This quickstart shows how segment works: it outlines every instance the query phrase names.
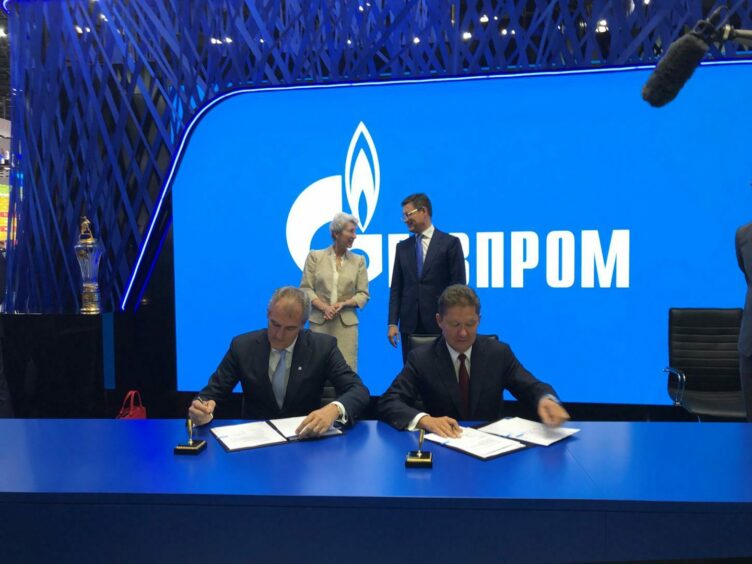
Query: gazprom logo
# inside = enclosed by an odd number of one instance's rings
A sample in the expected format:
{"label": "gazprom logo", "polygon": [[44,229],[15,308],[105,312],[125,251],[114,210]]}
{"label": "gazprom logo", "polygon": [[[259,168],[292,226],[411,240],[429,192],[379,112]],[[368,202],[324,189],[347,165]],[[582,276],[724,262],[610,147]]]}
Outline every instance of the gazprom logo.
{"label": "gazprom logo", "polygon": [[329,223],[337,212],[343,211],[343,190],[345,194],[350,212],[357,220],[360,233],[354,243],[353,248],[362,250],[368,258],[368,278],[373,281],[383,270],[382,259],[383,235],[365,233],[376,209],[380,188],[380,168],[378,156],[374,142],[365,124],[360,122],[351,138],[344,165],[344,174],[325,177],[315,181],[301,192],[291,207],[286,224],[286,236],[289,251],[297,266],[302,270],[315,233],[324,225]]}
{"label": "gazprom logo", "polygon": [[[630,288],[630,229],[610,229],[610,240],[605,250],[601,238],[605,230],[583,229],[579,231],[557,230],[542,234],[532,231],[474,232],[475,260],[473,273],[468,259],[471,255],[471,236],[466,233],[455,233],[462,245],[469,283],[479,288],[524,288],[526,272],[544,267],[547,286],[554,288]],[[351,214],[357,219],[359,232],[352,248],[362,250],[368,258],[367,273],[370,282],[383,272],[383,235],[365,233],[375,213],[380,191],[381,171],[376,145],[366,125],[360,121],[351,138],[344,164],[343,174],[320,178],[305,188],[294,201],[287,218],[286,236],[289,252],[301,272],[315,233],[324,225],[328,224],[336,213],[344,210],[344,194]],[[408,237],[407,233],[387,234],[388,258],[388,273],[392,270],[396,244]]]}

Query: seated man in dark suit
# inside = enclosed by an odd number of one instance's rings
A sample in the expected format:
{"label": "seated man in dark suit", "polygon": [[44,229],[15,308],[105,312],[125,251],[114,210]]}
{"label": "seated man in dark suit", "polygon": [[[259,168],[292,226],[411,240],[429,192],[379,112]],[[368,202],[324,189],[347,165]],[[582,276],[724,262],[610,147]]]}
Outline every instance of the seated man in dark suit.
{"label": "seated man in dark suit", "polygon": [[[413,430],[419,428],[446,437],[461,436],[458,420],[495,420],[503,417],[503,390],[508,389],[516,398],[537,407],[538,416],[548,426],[557,426],[570,418],[559,402],[552,387],[538,380],[521,365],[508,345],[489,337],[478,337],[477,332],[480,316],[480,302],[475,292],[465,285],[457,284],[447,287],[439,298],[436,319],[443,333],[434,342],[410,351],[404,368],[381,398],[378,409],[380,419],[399,429]],[[421,412],[414,406],[418,398],[422,399],[428,413]]]}
{"label": "seated man in dark suit", "polygon": [[[242,417],[246,419],[262,419],[307,416],[296,431],[303,437],[313,437],[324,433],[336,421],[343,423],[354,421],[369,403],[369,392],[359,377],[346,363],[333,337],[304,329],[311,307],[307,294],[299,288],[289,286],[277,289],[268,304],[268,328],[243,334],[234,338],[227,353],[205,387],[189,407],[189,416],[196,425],[203,425],[212,419],[216,402],[228,397],[239,380],[243,390]],[[328,378],[338,393],[337,400],[319,409],[323,387]]]}

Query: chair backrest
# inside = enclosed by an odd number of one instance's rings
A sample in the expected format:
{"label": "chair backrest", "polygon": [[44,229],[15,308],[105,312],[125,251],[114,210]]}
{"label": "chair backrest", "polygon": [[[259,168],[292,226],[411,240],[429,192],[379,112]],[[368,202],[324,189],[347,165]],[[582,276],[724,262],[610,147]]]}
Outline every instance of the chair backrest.
{"label": "chair backrest", "polygon": [[[724,417],[744,418],[745,414],[739,372],[738,341],[742,310],[738,308],[671,308],[669,312],[669,355],[670,373],[668,387],[669,395],[689,411],[699,415],[703,414]],[[684,376],[679,380],[675,377],[677,373]]]}
{"label": "chair backrest", "polygon": [[420,346],[431,343],[438,337],[434,334],[429,335],[427,334],[411,334],[407,336],[407,353]]}
{"label": "chair backrest", "polygon": [[[432,343],[437,337],[437,335],[416,334],[412,334],[408,336],[408,353],[414,348],[427,344]],[[498,336],[494,334],[490,334],[488,335],[478,335],[481,336],[489,337],[498,341]]]}
{"label": "chair backrest", "polygon": [[336,390],[329,380],[327,379],[324,384],[322,391],[320,403],[321,407],[326,406],[337,398]]}

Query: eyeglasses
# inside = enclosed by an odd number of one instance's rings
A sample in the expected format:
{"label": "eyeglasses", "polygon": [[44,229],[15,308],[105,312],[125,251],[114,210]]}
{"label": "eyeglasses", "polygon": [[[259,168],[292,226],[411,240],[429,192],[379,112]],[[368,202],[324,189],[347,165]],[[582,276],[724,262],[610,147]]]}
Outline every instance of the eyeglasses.
{"label": "eyeglasses", "polygon": [[422,208],[417,208],[409,212],[401,214],[401,221],[406,223],[408,219],[414,214],[418,212]]}

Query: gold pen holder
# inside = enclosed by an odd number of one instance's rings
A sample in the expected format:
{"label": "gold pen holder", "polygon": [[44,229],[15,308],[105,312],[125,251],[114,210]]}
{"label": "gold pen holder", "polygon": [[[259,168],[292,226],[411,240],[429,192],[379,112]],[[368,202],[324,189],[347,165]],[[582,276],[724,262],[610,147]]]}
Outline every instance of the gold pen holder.
{"label": "gold pen holder", "polygon": [[405,467],[410,468],[432,468],[432,453],[425,451],[409,451],[405,460]]}
{"label": "gold pen holder", "polygon": [[194,426],[191,418],[186,418],[186,428],[188,439],[186,443],[179,443],[174,449],[174,454],[179,455],[196,455],[206,449],[206,440],[193,440],[193,430]]}
{"label": "gold pen holder", "polygon": [[174,447],[174,454],[181,455],[196,455],[205,450],[207,444],[205,440],[193,440],[186,443],[181,443]]}

